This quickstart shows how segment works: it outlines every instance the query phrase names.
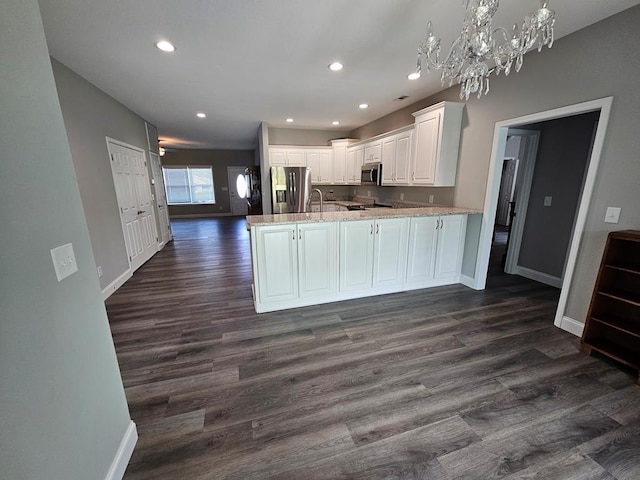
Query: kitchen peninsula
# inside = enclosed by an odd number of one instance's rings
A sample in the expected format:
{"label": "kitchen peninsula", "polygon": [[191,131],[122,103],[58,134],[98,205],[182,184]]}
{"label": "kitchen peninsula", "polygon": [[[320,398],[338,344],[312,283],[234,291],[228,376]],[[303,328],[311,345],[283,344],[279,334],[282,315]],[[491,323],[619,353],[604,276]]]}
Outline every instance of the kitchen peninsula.
{"label": "kitchen peninsula", "polygon": [[450,284],[459,283],[466,228],[467,215],[481,213],[478,209],[436,206],[416,208],[368,208],[364,210],[251,216],[246,217],[251,234],[254,304],[258,313]]}

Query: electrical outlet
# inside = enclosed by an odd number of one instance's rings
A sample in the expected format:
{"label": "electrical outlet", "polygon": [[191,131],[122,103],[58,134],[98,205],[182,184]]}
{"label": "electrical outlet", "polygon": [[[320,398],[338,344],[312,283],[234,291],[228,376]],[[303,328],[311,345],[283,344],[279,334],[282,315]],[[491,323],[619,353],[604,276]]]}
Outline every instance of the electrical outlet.
{"label": "electrical outlet", "polygon": [[404,200],[404,193],[400,193],[400,200]]}
{"label": "electrical outlet", "polygon": [[103,275],[103,271],[102,266],[97,266],[97,274],[100,279]]}
{"label": "electrical outlet", "polygon": [[544,206],[551,206],[552,204],[552,196],[545,196],[544,199]]}
{"label": "electrical outlet", "polygon": [[620,207],[608,207],[606,212],[605,219],[605,223],[619,223],[619,220],[621,209]]}
{"label": "electrical outlet", "polygon": [[430,194],[428,198],[428,203],[432,204],[433,202],[434,204],[434,195],[432,194]]}
{"label": "electrical outlet", "polygon": [[57,279],[59,282],[78,271],[78,270],[74,253],[72,243],[69,243],[55,248],[50,251]]}

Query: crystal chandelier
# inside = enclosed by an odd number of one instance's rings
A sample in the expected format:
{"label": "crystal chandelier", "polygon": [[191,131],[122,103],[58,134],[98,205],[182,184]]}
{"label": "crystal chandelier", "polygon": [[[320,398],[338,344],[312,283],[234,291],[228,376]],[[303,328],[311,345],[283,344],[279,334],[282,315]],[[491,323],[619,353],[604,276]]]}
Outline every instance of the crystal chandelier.
{"label": "crystal chandelier", "polygon": [[551,49],[554,38],[553,28],[555,21],[555,12],[547,8],[549,0],[541,0],[539,9],[525,17],[521,28],[514,24],[511,36],[503,27],[493,29],[492,20],[498,9],[499,0],[464,0],[466,4],[466,12],[460,36],[454,41],[448,54],[444,60],[440,59],[441,40],[433,35],[431,20],[427,25],[427,35],[418,48],[417,77],[424,66],[426,70],[442,70],[441,79],[443,87],[447,80],[450,87],[455,81],[461,85],[460,98],[467,100],[472,93],[477,93],[478,98],[489,92],[489,77],[491,73],[499,74],[501,70],[508,76],[515,62],[515,70],[520,71],[523,61],[523,55],[536,44],[539,52],[546,44]]}

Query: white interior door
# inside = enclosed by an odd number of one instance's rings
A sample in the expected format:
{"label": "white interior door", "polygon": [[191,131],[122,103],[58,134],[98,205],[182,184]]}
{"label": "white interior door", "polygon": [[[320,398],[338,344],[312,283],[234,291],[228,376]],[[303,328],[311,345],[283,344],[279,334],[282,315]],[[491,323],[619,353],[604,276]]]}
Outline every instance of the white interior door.
{"label": "white interior door", "polygon": [[108,140],[108,147],[115,187],[119,205],[127,253],[132,271],[137,269],[157,252],[158,240],[149,179],[143,150],[117,143],[112,140]]}
{"label": "white interior door", "polygon": [[155,198],[157,210],[159,227],[159,243],[158,247],[161,248],[169,242],[172,238],[166,197],[166,193],[160,158],[160,157],[157,153],[149,152],[152,170]]}
{"label": "white interior door", "polygon": [[244,173],[246,167],[227,167],[228,173],[228,179],[230,203],[231,214],[234,216],[245,216],[248,214],[247,191],[247,186]]}

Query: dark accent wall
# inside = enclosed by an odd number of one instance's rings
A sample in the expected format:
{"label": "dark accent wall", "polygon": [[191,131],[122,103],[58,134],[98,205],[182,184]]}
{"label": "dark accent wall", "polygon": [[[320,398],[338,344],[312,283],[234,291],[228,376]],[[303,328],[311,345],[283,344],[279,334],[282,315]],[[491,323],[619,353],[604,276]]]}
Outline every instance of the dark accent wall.
{"label": "dark accent wall", "polygon": [[185,149],[168,152],[161,159],[163,166],[209,166],[213,167],[214,188],[216,204],[212,205],[169,205],[169,213],[170,217],[191,216],[204,216],[227,215],[231,213],[227,170],[227,166],[249,166],[255,164],[255,150],[224,150],[202,149]]}
{"label": "dark accent wall", "polygon": [[[599,117],[599,111],[526,126],[522,128],[537,130],[541,132],[525,222],[518,264],[524,267],[559,278],[563,275],[564,265],[574,225],[574,221],[581,195],[583,181],[590,154],[594,130]],[[544,199],[547,195],[552,197],[552,206],[544,206]]]}

